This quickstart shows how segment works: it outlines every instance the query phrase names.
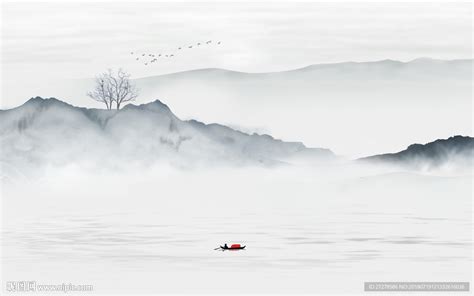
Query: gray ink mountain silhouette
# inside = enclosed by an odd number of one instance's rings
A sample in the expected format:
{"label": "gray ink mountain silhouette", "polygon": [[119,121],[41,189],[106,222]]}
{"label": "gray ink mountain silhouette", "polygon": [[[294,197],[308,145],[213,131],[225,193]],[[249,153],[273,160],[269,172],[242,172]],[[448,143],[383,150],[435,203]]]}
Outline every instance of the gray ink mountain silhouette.
{"label": "gray ink mountain silhouette", "polygon": [[[140,100],[149,100],[153,98],[166,98],[166,101],[181,118],[221,123],[232,126],[242,125],[243,131],[260,131],[271,126],[271,134],[288,139],[296,139],[315,146],[321,143],[331,143],[331,150],[348,155],[372,155],[377,151],[388,151],[386,147],[395,147],[406,139],[417,139],[428,133],[433,139],[437,139],[436,130],[456,130],[469,124],[472,96],[472,59],[460,60],[441,60],[422,58],[410,61],[383,60],[370,62],[348,62],[324,64],[315,64],[288,71],[261,73],[248,73],[216,68],[197,69],[174,73],[157,75],[158,68],[153,68],[142,78],[133,77],[133,81],[140,90]],[[85,95],[94,87],[94,78],[77,79],[44,83],[40,86],[16,88],[3,95],[6,101],[19,102],[32,96],[68,98],[68,102],[74,105],[102,106]],[[383,144],[363,144],[373,142],[374,131],[379,134],[392,135],[383,139]],[[418,124],[422,115],[427,131]],[[457,133],[467,134],[466,127]],[[293,128],[302,133],[293,135]]]}
{"label": "gray ink mountain silhouette", "polygon": [[[389,86],[393,86],[392,92],[396,90],[403,93],[430,91],[425,86],[436,83],[432,88],[441,87],[451,89],[451,83],[455,83],[459,90],[459,83],[468,83],[469,88],[472,77],[473,59],[455,60],[440,60],[425,58],[420,58],[407,62],[385,60],[370,62],[347,62],[324,64],[315,64],[296,69],[277,72],[255,73],[240,72],[226,69],[214,68],[198,69],[133,79],[141,91],[141,96],[148,97],[168,97],[172,100],[199,96],[201,101],[210,97],[216,102],[220,101],[214,99],[223,96],[234,99],[241,103],[249,100],[254,104],[263,98],[272,98],[277,101],[287,99],[302,101],[310,99],[317,100],[322,103],[328,99],[340,101],[345,104],[350,104],[352,100],[347,100],[348,96],[356,96],[365,102],[374,103],[380,99],[378,92],[383,92]],[[46,85],[43,93],[53,92],[80,102],[87,98],[85,94],[94,86],[94,78],[87,79],[62,81],[52,86]],[[430,94],[427,98],[431,99],[438,91]],[[401,96],[397,93],[393,98],[400,100]],[[390,97],[390,92],[384,92],[384,97]]]}
{"label": "gray ink mountain silhouette", "polygon": [[382,162],[414,167],[418,167],[433,168],[448,164],[461,163],[471,166],[474,154],[474,138],[466,136],[457,135],[446,139],[439,139],[426,144],[412,144],[405,150],[395,153],[391,153],[376,155],[358,159],[358,161],[373,162]]}
{"label": "gray ink mountain silhouette", "polygon": [[137,105],[130,104],[119,110],[88,109],[73,106],[54,98],[44,99],[36,96],[17,108],[0,111],[0,137],[2,144],[1,163],[22,167],[32,167],[46,165],[58,166],[72,164],[120,167],[132,164],[150,165],[156,162],[161,162],[182,167],[198,165],[253,165],[270,166],[280,164],[287,164],[290,159],[301,157],[305,158],[325,160],[334,158],[334,154],[329,149],[309,148],[299,142],[286,142],[276,139],[269,135],[247,134],[219,124],[207,124],[194,120],[181,120],[165,104],[158,100],[147,104]]}

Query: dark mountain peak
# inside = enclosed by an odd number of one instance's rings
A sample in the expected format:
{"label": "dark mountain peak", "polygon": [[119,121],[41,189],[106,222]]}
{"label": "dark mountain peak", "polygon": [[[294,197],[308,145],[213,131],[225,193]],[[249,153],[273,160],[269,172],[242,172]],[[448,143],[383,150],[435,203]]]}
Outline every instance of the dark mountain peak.
{"label": "dark mountain peak", "polygon": [[162,112],[164,111],[168,113],[172,113],[171,109],[168,106],[158,99],[154,101],[151,101],[153,102],[138,105],[130,104],[124,106],[122,110],[131,109],[138,109],[154,111],[158,111]]}
{"label": "dark mountain peak", "polygon": [[[41,98],[43,97],[35,96],[37,97],[33,97],[28,100],[24,103],[25,105],[28,104],[37,104],[44,103],[44,102],[49,99],[47,99]],[[53,98],[48,98],[51,99]]]}
{"label": "dark mountain peak", "polygon": [[31,98],[22,105],[44,105],[42,106],[49,105],[53,105],[55,104],[73,106],[53,97],[47,98],[43,98],[39,96],[35,97],[33,97]]}
{"label": "dark mountain peak", "polygon": [[23,109],[34,110],[44,110],[49,108],[53,106],[71,108],[77,108],[72,105],[71,105],[53,97],[47,98],[43,98],[39,96],[31,98],[23,104],[15,108],[10,109],[6,110],[2,110],[7,112],[10,111]]}
{"label": "dark mountain peak", "polygon": [[416,152],[429,151],[433,150],[435,147],[458,148],[462,148],[470,145],[474,145],[474,138],[466,136],[459,135],[455,135],[446,139],[438,139],[432,142],[425,144],[413,144],[407,147],[406,151]]}
{"label": "dark mountain peak", "polygon": [[163,108],[169,110],[171,112],[170,108],[164,103],[161,100],[157,99],[149,103],[140,105],[141,106],[150,106],[154,108],[159,107],[159,108]]}
{"label": "dark mountain peak", "polygon": [[458,135],[445,139],[440,139],[424,144],[413,144],[407,147],[407,149],[396,153],[391,153],[372,156],[358,159],[364,161],[374,161],[394,163],[396,164],[412,166],[422,166],[433,168],[444,164],[455,159],[466,160],[472,160],[474,153],[474,138],[467,136]]}

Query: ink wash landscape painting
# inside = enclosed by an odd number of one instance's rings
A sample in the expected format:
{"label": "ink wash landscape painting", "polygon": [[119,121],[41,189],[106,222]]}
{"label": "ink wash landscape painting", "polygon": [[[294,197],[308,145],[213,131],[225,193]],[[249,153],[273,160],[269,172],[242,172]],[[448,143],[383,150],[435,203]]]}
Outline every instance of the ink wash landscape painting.
{"label": "ink wash landscape painting", "polygon": [[52,295],[64,293],[79,295],[238,294],[365,294],[369,283],[470,283],[472,278],[472,196],[474,139],[472,135],[472,7],[470,3],[278,2],[7,2],[2,3],[0,130],[1,240],[1,295]]}

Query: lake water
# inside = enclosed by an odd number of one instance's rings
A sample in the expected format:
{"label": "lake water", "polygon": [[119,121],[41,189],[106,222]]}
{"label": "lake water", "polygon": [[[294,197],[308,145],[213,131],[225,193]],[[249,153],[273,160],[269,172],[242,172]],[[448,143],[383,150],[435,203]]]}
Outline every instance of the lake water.
{"label": "lake water", "polygon": [[[118,179],[113,177],[97,180],[85,175],[72,182],[68,174],[53,180],[34,181],[25,186],[5,184],[2,191],[2,282],[28,280],[44,284],[93,284],[95,294],[183,293],[247,294],[270,293],[363,293],[364,281],[470,281],[472,274],[472,176],[439,176],[405,173],[332,175],[304,172],[240,172],[235,173],[183,174],[177,173],[141,178]],[[245,250],[224,252],[213,249],[225,243],[240,243],[247,246]]]}

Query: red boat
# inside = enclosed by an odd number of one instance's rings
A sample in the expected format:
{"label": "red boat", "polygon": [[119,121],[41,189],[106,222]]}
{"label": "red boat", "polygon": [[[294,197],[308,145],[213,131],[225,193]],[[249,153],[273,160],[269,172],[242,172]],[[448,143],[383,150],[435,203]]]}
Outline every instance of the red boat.
{"label": "red boat", "polygon": [[240,250],[245,249],[246,246],[242,246],[239,244],[232,244],[229,248],[226,243],[224,246],[220,246],[221,249],[224,250]]}

